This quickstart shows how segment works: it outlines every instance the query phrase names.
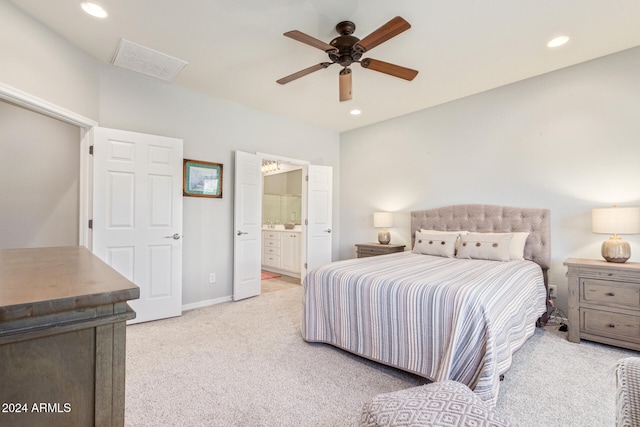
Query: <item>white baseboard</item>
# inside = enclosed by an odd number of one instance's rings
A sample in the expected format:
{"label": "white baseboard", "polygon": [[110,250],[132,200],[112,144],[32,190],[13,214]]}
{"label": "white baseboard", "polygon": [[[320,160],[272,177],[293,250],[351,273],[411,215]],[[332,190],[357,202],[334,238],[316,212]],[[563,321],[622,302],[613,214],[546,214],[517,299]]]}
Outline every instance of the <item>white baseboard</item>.
{"label": "white baseboard", "polygon": [[191,310],[210,306],[215,305],[221,303],[228,302],[232,301],[232,296],[228,296],[219,298],[201,301],[194,303],[182,305],[182,311],[187,311]]}

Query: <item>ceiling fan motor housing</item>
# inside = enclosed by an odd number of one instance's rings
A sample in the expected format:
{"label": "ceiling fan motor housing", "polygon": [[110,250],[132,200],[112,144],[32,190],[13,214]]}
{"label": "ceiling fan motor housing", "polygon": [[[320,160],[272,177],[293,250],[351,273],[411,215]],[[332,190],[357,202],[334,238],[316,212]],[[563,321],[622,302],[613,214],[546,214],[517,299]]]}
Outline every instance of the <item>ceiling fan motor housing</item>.
{"label": "ceiling fan motor housing", "polygon": [[339,50],[335,51],[329,51],[328,54],[332,61],[346,67],[357,61],[361,58],[363,52],[360,51],[353,48],[356,43],[360,41],[360,39],[351,35],[355,30],[355,24],[350,21],[342,21],[336,25],[336,31],[341,35],[333,39],[329,44]]}

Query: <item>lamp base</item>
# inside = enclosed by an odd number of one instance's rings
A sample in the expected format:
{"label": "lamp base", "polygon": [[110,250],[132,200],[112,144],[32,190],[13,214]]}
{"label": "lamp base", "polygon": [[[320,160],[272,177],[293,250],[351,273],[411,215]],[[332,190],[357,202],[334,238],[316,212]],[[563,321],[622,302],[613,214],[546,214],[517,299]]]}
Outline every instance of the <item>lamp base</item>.
{"label": "lamp base", "polygon": [[623,240],[617,235],[612,235],[610,239],[603,242],[601,248],[601,252],[602,256],[605,260],[609,262],[620,263],[624,263],[629,259],[631,254],[630,249],[629,243]]}
{"label": "lamp base", "polygon": [[378,233],[378,242],[381,244],[389,244],[390,242],[390,232],[385,229]]}

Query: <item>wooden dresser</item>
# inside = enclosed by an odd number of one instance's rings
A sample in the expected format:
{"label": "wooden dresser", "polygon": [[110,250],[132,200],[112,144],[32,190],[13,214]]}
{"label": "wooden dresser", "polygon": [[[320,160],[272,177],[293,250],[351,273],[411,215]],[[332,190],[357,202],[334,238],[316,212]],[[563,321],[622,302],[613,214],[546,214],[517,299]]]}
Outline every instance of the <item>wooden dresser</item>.
{"label": "wooden dresser", "polygon": [[0,405],[0,426],[124,426],[125,348],[126,321],[135,317],[135,313],[127,306],[127,300],[139,298],[139,288],[119,274],[85,248],[79,247],[24,249],[0,250]]}
{"label": "wooden dresser", "polygon": [[613,263],[604,261],[583,259],[568,259],[563,263],[568,269],[569,312],[568,317],[569,327],[568,340],[574,342],[584,339],[636,350],[640,350],[640,263]]}
{"label": "wooden dresser", "polygon": [[365,243],[360,244],[356,244],[356,250],[358,259],[359,258],[382,255],[387,254],[404,251],[405,245],[393,244],[366,243]]}

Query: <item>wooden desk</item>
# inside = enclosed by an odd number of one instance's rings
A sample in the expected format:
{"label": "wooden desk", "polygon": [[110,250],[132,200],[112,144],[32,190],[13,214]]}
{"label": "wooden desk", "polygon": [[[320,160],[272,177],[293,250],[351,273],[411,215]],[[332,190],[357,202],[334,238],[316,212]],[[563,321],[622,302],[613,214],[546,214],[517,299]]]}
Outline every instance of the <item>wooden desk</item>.
{"label": "wooden desk", "polygon": [[135,313],[126,305],[128,300],[139,298],[139,288],[119,274],[85,248],[79,247],[16,249],[0,250],[0,406],[0,426],[124,426],[125,347],[126,321],[135,317]]}

